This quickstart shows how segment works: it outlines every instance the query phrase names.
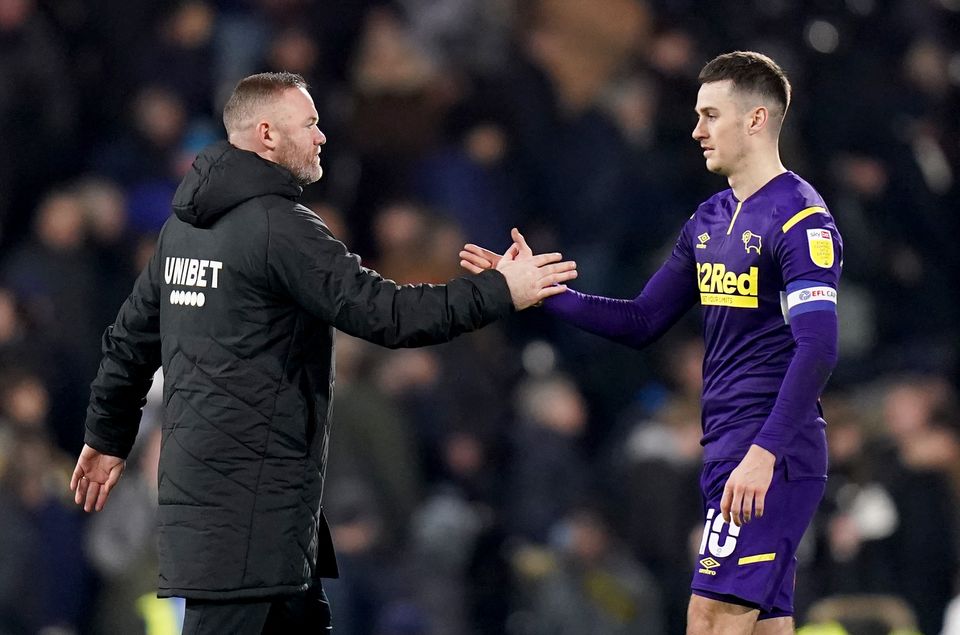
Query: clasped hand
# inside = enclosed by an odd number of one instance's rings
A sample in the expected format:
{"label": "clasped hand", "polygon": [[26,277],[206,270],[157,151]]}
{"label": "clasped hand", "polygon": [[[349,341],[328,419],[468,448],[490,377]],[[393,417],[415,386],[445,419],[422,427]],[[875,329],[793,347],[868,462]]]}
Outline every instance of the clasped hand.
{"label": "clasped hand", "polygon": [[564,283],[577,277],[576,263],[572,261],[562,261],[562,255],[558,252],[535,255],[517,228],[513,228],[511,232],[513,243],[507,251],[502,255],[472,244],[467,244],[460,253],[462,267],[473,273],[479,273],[487,269],[495,268],[503,274],[510,289],[515,309],[521,310],[541,302],[548,297],[564,292],[568,289]]}

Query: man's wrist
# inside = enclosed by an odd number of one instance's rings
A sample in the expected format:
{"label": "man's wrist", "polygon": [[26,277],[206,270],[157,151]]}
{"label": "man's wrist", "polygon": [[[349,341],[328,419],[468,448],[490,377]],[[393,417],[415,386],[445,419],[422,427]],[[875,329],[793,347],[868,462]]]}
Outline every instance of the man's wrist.
{"label": "man's wrist", "polygon": [[776,464],[777,459],[777,455],[773,452],[762,446],[756,443],[753,443],[747,453],[753,455],[753,458],[767,462],[772,466]]}

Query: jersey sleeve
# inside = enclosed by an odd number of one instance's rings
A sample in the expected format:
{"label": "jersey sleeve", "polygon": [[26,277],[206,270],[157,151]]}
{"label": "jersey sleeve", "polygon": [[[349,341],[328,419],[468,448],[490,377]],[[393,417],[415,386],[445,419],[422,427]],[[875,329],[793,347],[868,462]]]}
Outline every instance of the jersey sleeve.
{"label": "jersey sleeve", "polygon": [[775,235],[774,256],[781,269],[791,330],[796,344],[795,352],[786,373],[773,409],[753,442],[779,457],[790,445],[804,423],[802,416],[819,397],[837,361],[838,349],[837,293],[842,260],[842,241],[832,218],[823,206],[814,206],[802,209],[785,220]]}
{"label": "jersey sleeve", "polygon": [[773,254],[781,270],[789,318],[815,311],[828,311],[836,313],[838,285],[842,266],[843,252],[842,239],[832,217],[824,207],[815,205],[805,208],[785,217],[784,221],[776,228]]}
{"label": "jersey sleeve", "polygon": [[657,339],[674,324],[695,304],[697,296],[693,276],[681,274],[663,265],[650,279],[640,294],[632,300],[618,299],[582,294],[572,290],[548,298],[545,303],[546,311],[583,330],[640,349]]}
{"label": "jersey sleeve", "polygon": [[581,329],[635,348],[642,348],[658,338],[696,303],[697,293],[695,285],[695,259],[692,253],[690,238],[694,223],[695,214],[685,224],[668,259],[650,279],[640,294],[632,300],[616,299],[584,294],[571,290],[548,298],[544,304],[548,312]]}
{"label": "jersey sleeve", "polygon": [[682,274],[689,274],[691,280],[695,280],[696,272],[696,259],[693,250],[693,234],[695,230],[695,224],[696,214],[693,214],[683,226],[672,251],[664,264],[664,266],[677,273]]}

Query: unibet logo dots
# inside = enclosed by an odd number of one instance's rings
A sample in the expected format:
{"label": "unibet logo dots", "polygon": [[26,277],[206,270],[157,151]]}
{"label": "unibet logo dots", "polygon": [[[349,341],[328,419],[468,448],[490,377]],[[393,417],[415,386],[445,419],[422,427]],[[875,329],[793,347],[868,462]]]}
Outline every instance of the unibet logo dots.
{"label": "unibet logo dots", "polygon": [[203,307],[205,303],[205,296],[203,292],[200,292],[173,290],[170,295],[170,303],[174,305],[188,306]]}

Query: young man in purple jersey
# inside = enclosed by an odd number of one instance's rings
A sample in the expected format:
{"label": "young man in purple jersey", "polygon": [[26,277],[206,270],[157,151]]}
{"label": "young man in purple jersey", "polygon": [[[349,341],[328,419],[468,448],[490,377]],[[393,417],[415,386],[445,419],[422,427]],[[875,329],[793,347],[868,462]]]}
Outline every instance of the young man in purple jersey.
{"label": "young man in purple jersey", "polygon": [[[713,59],[701,71],[693,138],[701,145],[708,170],[726,177],[730,187],[701,204],[684,226],[671,255],[634,300],[612,299],[569,291],[547,300],[546,310],[583,329],[640,349],[658,338],[694,305],[701,304],[706,352],[703,367],[702,421],[704,522],[688,612],[688,634],[792,634],[796,550],[824,492],[827,467],[826,441],[819,397],[837,360],[837,291],[842,261],[842,241],[825,203],[813,187],[781,164],[777,140],[790,100],[790,83],[774,60],[754,52],[732,52]],[[472,244],[461,251],[462,265],[473,272],[494,266],[500,256]],[[528,257],[533,254],[518,231],[513,229],[513,249]]]}

